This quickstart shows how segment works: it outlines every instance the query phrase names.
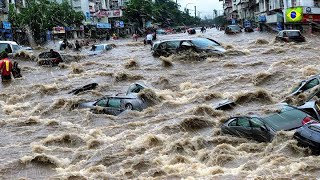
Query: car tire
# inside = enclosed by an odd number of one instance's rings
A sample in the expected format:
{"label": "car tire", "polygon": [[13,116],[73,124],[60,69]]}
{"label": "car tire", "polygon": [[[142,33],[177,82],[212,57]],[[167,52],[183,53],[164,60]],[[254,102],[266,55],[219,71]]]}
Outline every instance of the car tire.
{"label": "car tire", "polygon": [[125,105],[125,109],[128,110],[132,110],[133,109],[133,105],[129,103]]}

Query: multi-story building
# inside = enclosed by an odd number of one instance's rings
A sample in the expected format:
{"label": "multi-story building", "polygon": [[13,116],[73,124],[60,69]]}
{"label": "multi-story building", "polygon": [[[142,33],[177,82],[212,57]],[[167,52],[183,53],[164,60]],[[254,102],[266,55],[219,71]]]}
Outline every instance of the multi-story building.
{"label": "multi-story building", "polygon": [[[320,0],[283,0],[284,11],[283,13],[285,25],[286,28],[291,29],[299,29],[303,30],[307,32],[315,32],[315,31],[319,32],[320,28],[318,24],[320,23]],[[294,14],[295,16],[292,15]]]}
{"label": "multi-story building", "polygon": [[273,30],[277,31],[284,28],[295,29],[303,29],[306,31],[319,31],[320,29],[319,25],[320,21],[320,0],[223,0],[224,13],[227,19],[232,23],[238,23],[242,24],[249,21],[254,22],[258,24],[261,30]]}

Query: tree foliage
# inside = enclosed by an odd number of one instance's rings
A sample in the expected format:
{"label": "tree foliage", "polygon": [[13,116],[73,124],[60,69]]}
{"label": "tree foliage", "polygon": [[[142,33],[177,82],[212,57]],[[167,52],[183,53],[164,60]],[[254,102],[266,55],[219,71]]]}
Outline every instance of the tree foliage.
{"label": "tree foliage", "polygon": [[154,23],[158,23],[162,26],[166,27],[166,26],[189,25],[196,24],[200,22],[200,18],[190,16],[188,12],[184,10],[184,12],[179,10],[179,6],[172,0],[156,0],[153,2],[150,0],[131,0],[127,3],[127,7],[124,13],[124,17],[127,21],[132,22],[137,22],[141,28],[143,25],[144,21],[153,21]]}
{"label": "tree foliage", "polygon": [[60,5],[56,2],[45,0],[28,0],[26,3],[28,7],[21,9],[21,13],[17,13],[15,9],[10,5],[9,12],[9,21],[16,27],[20,27],[29,26],[33,32],[35,39],[40,39],[41,32],[45,32],[47,30],[51,30],[55,26],[73,26],[81,23],[84,18],[83,12],[78,12],[74,11],[68,2],[64,0]]}

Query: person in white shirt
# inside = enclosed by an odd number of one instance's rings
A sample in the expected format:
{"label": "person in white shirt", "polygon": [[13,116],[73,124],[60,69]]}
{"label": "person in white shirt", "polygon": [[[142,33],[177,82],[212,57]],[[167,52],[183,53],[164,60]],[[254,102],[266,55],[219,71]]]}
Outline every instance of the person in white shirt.
{"label": "person in white shirt", "polygon": [[153,42],[152,44],[153,36],[152,34],[149,34],[146,36],[147,44],[150,44],[152,47]]}

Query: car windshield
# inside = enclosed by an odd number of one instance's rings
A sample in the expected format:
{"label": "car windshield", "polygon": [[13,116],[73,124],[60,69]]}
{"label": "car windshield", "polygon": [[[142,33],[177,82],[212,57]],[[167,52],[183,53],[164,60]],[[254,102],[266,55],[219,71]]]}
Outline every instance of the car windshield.
{"label": "car windshield", "polygon": [[300,110],[294,108],[286,105],[282,107],[281,112],[274,114],[270,116],[264,117],[265,122],[270,125],[273,129],[277,131],[284,130],[289,130],[295,128],[296,128],[302,125],[302,121],[307,115],[306,113]]}
{"label": "car windshield", "polygon": [[313,125],[309,126],[309,128],[310,129],[319,133],[320,133],[320,127],[316,125]]}
{"label": "car windshield", "polygon": [[200,48],[209,48],[213,46],[219,46],[219,44],[215,43],[215,42],[208,39],[202,38],[204,39],[193,39],[192,42],[194,45]]}
{"label": "car windshield", "polygon": [[4,50],[10,45],[7,43],[0,43],[0,52],[6,51]]}
{"label": "car windshield", "polygon": [[96,47],[95,51],[103,51],[104,50],[104,46],[102,45],[96,45]]}
{"label": "car windshield", "polygon": [[299,31],[288,31],[286,32],[285,32],[288,37],[293,37],[300,36],[301,35]]}

